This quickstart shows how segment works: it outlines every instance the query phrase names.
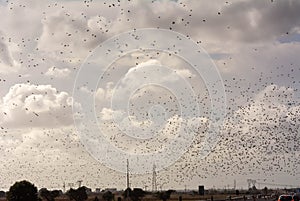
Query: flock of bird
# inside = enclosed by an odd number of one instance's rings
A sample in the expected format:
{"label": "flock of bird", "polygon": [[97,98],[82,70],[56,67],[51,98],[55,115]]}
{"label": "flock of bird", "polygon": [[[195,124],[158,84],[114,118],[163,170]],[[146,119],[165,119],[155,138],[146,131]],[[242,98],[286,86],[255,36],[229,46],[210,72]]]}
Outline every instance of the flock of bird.
{"label": "flock of bird", "polygon": [[[120,131],[120,127],[113,117],[103,120],[103,107],[95,101],[95,111],[100,130],[111,145],[131,154],[147,154],[162,151],[177,137],[181,127],[185,126],[185,132],[193,132],[194,136],[186,152],[170,166],[159,171],[159,182],[183,184],[198,179],[214,178],[223,175],[227,177],[261,175],[267,180],[272,180],[278,173],[293,176],[299,183],[300,167],[299,126],[300,112],[298,88],[300,71],[299,63],[277,61],[277,57],[274,58],[273,66],[266,70],[259,66],[245,68],[253,77],[249,78],[244,75],[224,73],[224,85],[227,96],[227,113],[219,133],[217,144],[207,157],[200,159],[199,154],[210,126],[211,107],[209,94],[204,82],[199,76],[192,76],[196,72],[178,56],[169,53],[152,50],[135,50],[112,64],[102,77],[107,80],[114,79],[130,69],[150,60],[158,60],[164,65],[171,66],[175,72],[187,68],[190,73],[186,81],[191,85],[200,108],[200,113],[187,119],[181,119],[182,101],[183,97],[176,97],[173,93],[158,85],[143,86],[133,94],[128,102],[128,114],[132,123],[143,131],[149,129],[154,137],[147,139],[135,139],[128,133]],[[42,36],[27,37],[17,36],[3,36],[0,42],[10,47],[16,45],[17,53],[8,54],[5,48],[0,49],[0,58],[11,57],[20,67],[20,71],[7,74],[0,72],[0,84],[2,99],[0,103],[0,147],[2,163],[0,167],[0,177],[19,178],[25,176],[20,173],[10,172],[8,167],[12,166],[19,170],[24,168],[32,171],[30,175],[37,180],[37,174],[43,174],[44,167],[48,175],[56,175],[51,185],[55,185],[61,174],[72,176],[70,172],[81,172],[77,174],[85,179],[100,178],[99,171],[109,172],[117,185],[118,178],[123,178],[122,174],[101,167],[101,162],[94,161],[86,152],[71,124],[63,128],[34,127],[32,123],[42,117],[35,109],[27,108],[25,103],[13,103],[24,105],[20,115],[31,112],[32,116],[27,125],[23,125],[19,128],[7,125],[4,120],[10,118],[10,111],[6,108],[14,108],[14,105],[5,105],[4,96],[12,85],[23,83],[30,85],[42,85],[49,84],[57,86],[57,94],[67,90],[71,97],[73,83],[82,63],[98,44],[118,32],[114,22],[126,31],[144,27],[138,20],[140,13],[135,8],[139,3],[131,0],[123,1],[102,1],[84,0],[80,5],[84,11],[78,16],[73,16],[71,3],[51,2],[40,10],[44,25],[53,23],[57,20],[65,20],[67,29],[46,30],[50,41],[59,45],[50,53],[38,46]],[[189,33],[189,29],[198,25],[191,22],[197,11],[184,1],[173,2],[153,1],[141,3],[150,9],[152,5],[176,7],[183,12],[174,19],[164,18],[164,12],[149,11],[156,29],[181,30],[191,39],[196,33]],[[69,84],[54,75],[46,77],[45,72],[54,66],[63,66],[72,70],[73,79],[66,79]],[[5,5],[0,4],[2,10],[4,6],[13,13],[21,9],[31,10],[29,4],[7,1]],[[114,19],[105,19],[92,8],[98,4],[104,4],[104,13],[110,15],[115,12],[118,17]],[[151,123],[154,118],[163,118],[163,124],[157,129],[151,130]],[[151,182],[151,175],[136,175],[137,183]],[[225,58],[221,68],[228,66],[235,57],[231,55]],[[197,39],[197,45],[209,46],[209,41]],[[46,16],[57,10],[61,13],[59,18]],[[198,18],[198,23],[210,23],[210,18]],[[221,1],[220,7],[229,6],[235,2]],[[215,17],[222,18],[223,10],[215,10]],[[94,16],[95,27],[90,27],[89,20]],[[100,139],[96,130],[92,135],[94,140]],[[94,89],[89,89],[88,95],[96,95]],[[262,51],[259,46],[250,54]],[[70,109],[71,103],[60,106]],[[103,105],[109,108],[110,99]],[[161,105],[162,111],[152,106]],[[173,61],[179,62],[181,66],[176,66]],[[22,129],[29,133],[22,135]],[[146,71],[144,79],[149,79]],[[196,98],[191,97],[191,105]],[[89,129],[83,120],[82,125]],[[58,121],[60,117],[53,114]],[[277,4],[272,0],[269,4]],[[231,29],[229,21],[227,28]],[[286,86],[280,88],[283,82]],[[288,34],[290,29],[283,32]],[[56,42],[62,37],[63,41]],[[106,86],[99,86],[106,90]],[[72,114],[65,114],[73,118]],[[144,19],[149,23],[150,19]],[[36,94],[42,96],[47,94]],[[158,69],[157,74],[161,73]]]}

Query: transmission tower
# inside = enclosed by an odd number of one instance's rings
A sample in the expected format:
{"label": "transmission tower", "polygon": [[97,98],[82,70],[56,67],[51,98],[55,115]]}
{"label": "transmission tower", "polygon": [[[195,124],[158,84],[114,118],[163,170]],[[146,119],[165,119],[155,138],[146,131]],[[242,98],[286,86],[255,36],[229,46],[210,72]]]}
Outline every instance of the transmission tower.
{"label": "transmission tower", "polygon": [[69,188],[72,188],[74,184],[72,183],[68,183]]}
{"label": "transmission tower", "polygon": [[153,165],[153,173],[152,177],[153,175],[152,180],[152,191],[155,192],[157,191],[157,185],[156,178],[157,176],[156,171],[156,167],[154,163]]}
{"label": "transmission tower", "polygon": [[248,189],[253,188],[251,187],[255,186],[256,182],[256,180],[251,179],[247,179],[248,187]]}

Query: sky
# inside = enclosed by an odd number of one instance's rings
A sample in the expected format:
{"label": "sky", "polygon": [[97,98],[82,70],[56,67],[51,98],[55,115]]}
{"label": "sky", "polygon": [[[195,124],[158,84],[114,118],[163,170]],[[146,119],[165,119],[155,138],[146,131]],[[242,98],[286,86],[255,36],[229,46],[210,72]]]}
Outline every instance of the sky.
{"label": "sky", "polygon": [[62,189],[63,183],[68,187],[76,186],[77,180],[83,180],[82,184],[93,189],[115,187],[123,190],[126,186],[126,164],[128,158],[131,187],[140,187],[151,190],[153,166],[157,174],[157,185],[159,189],[197,189],[197,185],[204,185],[208,188],[233,188],[236,179],[236,188],[247,188],[247,179],[256,179],[258,187],[299,186],[300,180],[300,132],[300,56],[300,1],[296,0],[180,0],[176,1],[162,0],[128,0],[112,1],[88,0],[84,1],[74,0],[63,1],[45,0],[0,1],[0,96],[0,189],[6,190],[16,181],[27,179],[40,188]]}

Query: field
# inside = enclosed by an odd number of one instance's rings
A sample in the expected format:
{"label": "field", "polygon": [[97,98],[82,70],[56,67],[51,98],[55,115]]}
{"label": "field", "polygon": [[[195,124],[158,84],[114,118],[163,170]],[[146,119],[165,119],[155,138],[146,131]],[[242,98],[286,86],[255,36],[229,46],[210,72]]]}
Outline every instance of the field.
{"label": "field", "polygon": [[[172,194],[170,199],[167,200],[170,201],[177,201],[179,200],[179,196],[182,196],[182,201],[196,201],[207,200],[211,201],[211,195],[205,195],[203,196],[186,194],[174,193],[176,194]],[[229,200],[228,193],[227,195],[221,194],[216,194],[218,195],[213,195],[213,201],[220,201]],[[142,201],[162,201],[152,195],[148,195],[143,198],[142,197]],[[97,196],[99,200],[103,200],[102,198],[102,194],[97,194],[99,195],[90,195],[87,201],[93,201],[95,197],[96,196]],[[69,198],[65,196],[62,196],[57,198],[56,197],[55,201],[69,201]],[[234,195],[230,198],[234,201],[235,200],[243,200],[243,195],[241,196],[236,196]],[[269,199],[262,198],[260,199],[256,199],[256,201],[272,201],[275,199],[267,198]],[[117,194],[115,196],[115,201],[117,201],[117,198],[121,196]],[[6,201],[6,199],[4,198],[0,198],[0,201]],[[253,199],[248,196],[248,201],[252,201]],[[123,197],[122,200],[123,201]]]}
{"label": "field", "polygon": [[[205,195],[199,195],[197,191],[190,191],[186,192],[182,191],[178,191],[172,192],[168,200],[166,201],[276,201],[276,195],[284,194],[288,193],[287,189],[283,190],[275,189],[269,189],[266,197],[262,195],[264,194],[263,190],[258,190],[253,194],[257,195],[255,197],[248,191],[243,190],[239,191],[231,190],[209,190],[205,191]],[[161,192],[154,193],[148,192],[143,191],[144,197],[141,197],[140,201],[162,201],[158,196]],[[88,195],[88,199],[85,201],[93,201],[96,197],[101,201],[106,201],[102,197],[104,193],[102,192],[93,192]],[[118,191],[113,193],[114,199],[113,201],[132,201],[123,198],[124,191]],[[57,201],[69,201],[70,199],[66,195],[62,195],[54,199]],[[6,198],[0,198],[0,201],[6,201]],[[288,191],[293,193],[293,190]]]}

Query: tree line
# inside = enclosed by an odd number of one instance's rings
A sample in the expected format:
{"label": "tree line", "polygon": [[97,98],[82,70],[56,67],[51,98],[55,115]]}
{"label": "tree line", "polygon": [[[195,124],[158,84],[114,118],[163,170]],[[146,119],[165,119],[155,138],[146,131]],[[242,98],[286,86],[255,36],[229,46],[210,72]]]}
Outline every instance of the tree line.
{"label": "tree line", "polygon": [[[49,190],[45,188],[42,188],[38,191],[37,187],[33,184],[28,181],[24,180],[23,181],[19,181],[12,185],[7,193],[0,191],[0,197],[6,196],[7,201],[55,201],[55,199],[63,194],[61,190]],[[65,194],[69,199],[71,201],[83,201],[88,200],[87,187],[83,186],[76,189],[70,188]],[[127,188],[122,195],[125,200],[134,201],[141,201],[143,197],[148,193],[139,188],[135,188],[133,189]],[[167,201],[170,197],[171,193],[175,191],[169,190],[164,192],[159,192],[156,194],[157,198],[163,201]],[[102,194],[102,200],[111,201],[115,200],[114,194],[110,191],[107,191]],[[95,196],[94,201],[99,201],[99,197]],[[118,197],[117,201],[121,201],[123,199],[120,197]]]}

